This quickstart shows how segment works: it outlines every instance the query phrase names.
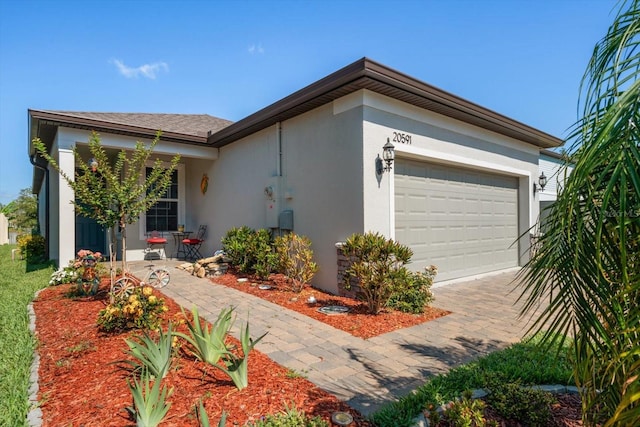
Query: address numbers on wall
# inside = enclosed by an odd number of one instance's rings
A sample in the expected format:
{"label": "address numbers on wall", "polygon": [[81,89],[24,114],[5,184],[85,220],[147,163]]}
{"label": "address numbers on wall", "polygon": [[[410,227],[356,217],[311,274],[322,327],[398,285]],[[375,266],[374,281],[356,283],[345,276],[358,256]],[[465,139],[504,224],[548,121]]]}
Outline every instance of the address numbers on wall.
{"label": "address numbers on wall", "polygon": [[393,138],[392,142],[397,143],[399,143],[411,145],[412,143],[412,135],[406,133],[398,132],[393,132]]}

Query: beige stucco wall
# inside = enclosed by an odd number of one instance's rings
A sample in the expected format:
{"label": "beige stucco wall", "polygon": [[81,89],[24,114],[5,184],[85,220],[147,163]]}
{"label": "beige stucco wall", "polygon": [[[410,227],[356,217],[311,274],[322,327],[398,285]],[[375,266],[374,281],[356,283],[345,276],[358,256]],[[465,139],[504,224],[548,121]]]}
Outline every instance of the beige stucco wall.
{"label": "beige stucco wall", "polygon": [[294,217],[294,231],[311,239],[316,260],[322,266],[313,283],[331,291],[337,291],[336,280],[337,274],[335,244],[354,232],[362,230],[362,175],[361,166],[362,114],[360,110],[334,114],[333,106],[329,104],[285,122],[275,125],[221,148],[218,159],[211,163],[201,161],[193,162],[188,169],[188,181],[200,182],[202,173],[209,173],[209,190],[205,196],[190,193],[193,223],[208,223],[209,231],[205,249],[209,253],[221,247],[220,240],[230,228],[245,225],[254,228],[268,228],[274,225],[268,213],[268,200],[264,191],[267,186],[273,186],[275,215],[284,210],[292,210]]}
{"label": "beige stucco wall", "polygon": [[[382,147],[389,137],[395,146],[396,158],[409,158],[468,168],[475,168],[490,172],[517,177],[519,184],[519,234],[525,233],[534,223],[538,215],[539,205],[535,203],[531,189],[533,180],[538,177],[538,148],[531,145],[436,114],[369,91],[361,91],[350,96],[359,98],[364,105],[364,162],[371,168],[371,160],[382,153]],[[378,230],[394,238],[394,186],[392,174],[385,173],[380,186],[371,176],[371,171],[366,171],[364,179],[365,229]],[[528,239],[522,238],[519,244],[520,264],[524,264],[528,258]],[[394,131],[411,135],[411,144],[393,142]]]}
{"label": "beige stucco wall", "polygon": [[564,161],[541,153],[539,160],[539,174],[543,172],[547,178],[547,182],[544,191],[540,191],[536,194],[541,202],[549,201],[549,202],[557,200],[557,193],[564,183],[569,174],[573,171],[573,166],[565,167],[564,165]]}

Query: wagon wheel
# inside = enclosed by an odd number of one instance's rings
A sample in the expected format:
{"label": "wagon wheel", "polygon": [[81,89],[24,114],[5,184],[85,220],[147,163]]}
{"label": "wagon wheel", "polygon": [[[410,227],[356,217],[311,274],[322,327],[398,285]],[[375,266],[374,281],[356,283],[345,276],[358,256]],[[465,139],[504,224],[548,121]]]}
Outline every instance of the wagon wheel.
{"label": "wagon wheel", "polygon": [[118,280],[114,283],[111,289],[111,293],[114,297],[119,298],[128,298],[132,293],[137,284],[135,280],[129,277],[125,276]]}
{"label": "wagon wheel", "polygon": [[154,270],[149,274],[148,284],[153,287],[158,289],[164,287],[168,284],[170,280],[170,276],[169,271],[163,268],[159,268]]}

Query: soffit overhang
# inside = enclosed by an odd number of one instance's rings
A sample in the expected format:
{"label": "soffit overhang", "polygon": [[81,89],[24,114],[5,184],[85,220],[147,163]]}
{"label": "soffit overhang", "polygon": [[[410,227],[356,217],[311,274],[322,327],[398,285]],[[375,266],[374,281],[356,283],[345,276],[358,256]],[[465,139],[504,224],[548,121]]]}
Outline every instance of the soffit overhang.
{"label": "soffit overhang", "polygon": [[540,148],[552,148],[562,145],[564,141],[558,138],[442,90],[378,63],[367,58],[363,58],[342,69],[209,136],[207,141],[215,147],[221,147],[275,124],[307,112],[351,93],[365,89],[396,99],[400,101],[534,145]]}

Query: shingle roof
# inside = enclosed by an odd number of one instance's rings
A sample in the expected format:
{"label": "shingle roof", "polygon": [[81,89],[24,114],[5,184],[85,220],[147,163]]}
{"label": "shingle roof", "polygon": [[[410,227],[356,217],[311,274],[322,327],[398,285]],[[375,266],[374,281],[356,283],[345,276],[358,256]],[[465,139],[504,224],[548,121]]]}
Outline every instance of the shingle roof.
{"label": "shingle roof", "polygon": [[54,114],[62,118],[67,116],[70,120],[77,119],[83,119],[98,122],[103,122],[108,127],[109,124],[118,124],[122,125],[148,129],[155,131],[160,130],[180,134],[205,137],[210,133],[214,133],[234,122],[204,114],[174,114],[152,113],[130,113],[96,112],[58,111],[53,111],[41,110],[42,112]]}

